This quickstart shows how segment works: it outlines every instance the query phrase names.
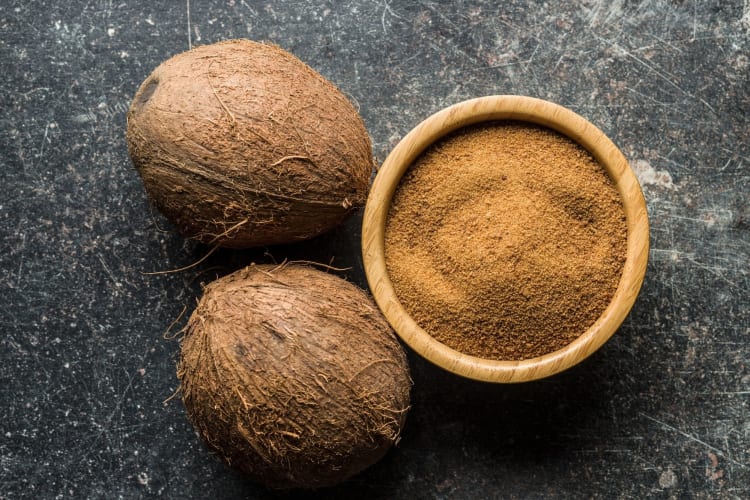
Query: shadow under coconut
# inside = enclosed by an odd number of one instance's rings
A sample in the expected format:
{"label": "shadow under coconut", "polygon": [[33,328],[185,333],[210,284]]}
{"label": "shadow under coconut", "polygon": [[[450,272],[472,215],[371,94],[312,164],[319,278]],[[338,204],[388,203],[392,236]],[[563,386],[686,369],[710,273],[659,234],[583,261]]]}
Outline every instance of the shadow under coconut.
{"label": "shadow under coconut", "polygon": [[211,252],[209,256],[193,268],[187,271],[194,274],[196,281],[207,283],[252,264],[279,264],[292,261],[307,262],[325,271],[328,266],[330,271],[353,282],[366,290],[366,281],[362,264],[360,239],[362,216],[361,209],[345,220],[342,224],[330,231],[311,239],[290,244],[244,249],[219,248],[214,251],[207,245],[195,244],[192,251],[192,262],[197,262]]}

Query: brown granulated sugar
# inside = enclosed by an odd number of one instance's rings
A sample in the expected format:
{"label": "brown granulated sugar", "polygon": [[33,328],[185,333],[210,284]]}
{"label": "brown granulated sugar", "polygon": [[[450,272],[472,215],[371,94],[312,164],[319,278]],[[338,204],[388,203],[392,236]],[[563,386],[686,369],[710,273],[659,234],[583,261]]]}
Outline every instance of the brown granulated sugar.
{"label": "brown granulated sugar", "polygon": [[626,223],[621,201],[615,186],[599,163],[584,149],[566,137],[546,128],[511,122],[498,122],[463,128],[427,149],[404,175],[394,196],[386,227],[386,265],[398,299],[416,322],[437,340],[460,352],[488,359],[521,360],[549,353],[567,345],[590,327],[606,308],[618,285],[626,254]]}

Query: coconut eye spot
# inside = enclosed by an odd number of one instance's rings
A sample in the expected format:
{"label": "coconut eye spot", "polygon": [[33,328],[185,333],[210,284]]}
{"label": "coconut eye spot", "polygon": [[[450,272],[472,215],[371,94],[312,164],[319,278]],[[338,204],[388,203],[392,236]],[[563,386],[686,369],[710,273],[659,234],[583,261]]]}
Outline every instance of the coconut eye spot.
{"label": "coconut eye spot", "polygon": [[145,84],[142,92],[136,104],[139,108],[145,106],[150,99],[153,95],[157,88],[159,84],[158,78],[152,78]]}

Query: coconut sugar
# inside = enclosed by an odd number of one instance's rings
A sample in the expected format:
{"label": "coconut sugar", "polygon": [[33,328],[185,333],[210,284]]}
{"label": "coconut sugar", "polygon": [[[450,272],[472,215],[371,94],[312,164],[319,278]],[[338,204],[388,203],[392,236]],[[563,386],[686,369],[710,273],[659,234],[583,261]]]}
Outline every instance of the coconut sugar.
{"label": "coconut sugar", "polygon": [[587,151],[563,135],[546,128],[511,122],[497,122],[464,128],[428,148],[407,171],[395,193],[386,228],[386,265],[398,299],[417,323],[435,339],[460,352],[484,358],[502,360],[522,360],[549,353],[569,344],[596,321],[612,298],[622,273],[626,250],[626,228],[624,212],[618,192],[603,168]]}

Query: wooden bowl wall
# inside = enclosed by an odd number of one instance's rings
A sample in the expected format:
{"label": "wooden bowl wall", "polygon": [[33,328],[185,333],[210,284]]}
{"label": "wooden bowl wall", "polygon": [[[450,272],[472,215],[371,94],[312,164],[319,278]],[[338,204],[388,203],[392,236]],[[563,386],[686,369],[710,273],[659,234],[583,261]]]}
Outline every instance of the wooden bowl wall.
{"label": "wooden bowl wall", "polygon": [[[557,104],[530,97],[501,95],[476,98],[453,105],[427,118],[404,137],[384,162],[375,179],[366,204],[362,229],[362,242],[364,266],[369,286],[380,309],[402,340],[423,357],[446,370],[462,376],[482,381],[504,383],[531,381],[558,373],[580,362],[601,347],[617,330],[633,306],[644,278],[649,251],[649,227],[645,201],[636,177],[619,149],[595,126],[579,115]],[[388,275],[385,260],[385,229],[392,198],[403,175],[424,150],[447,134],[466,126],[495,120],[512,120],[545,126],[568,137],[589,151],[605,169],[615,184],[622,199],[627,224],[627,246],[626,259],[618,287],[609,305],[594,324],[566,347],[539,357],[518,361],[498,361],[471,356],[452,349],[436,340],[410,317],[399,301]]]}

